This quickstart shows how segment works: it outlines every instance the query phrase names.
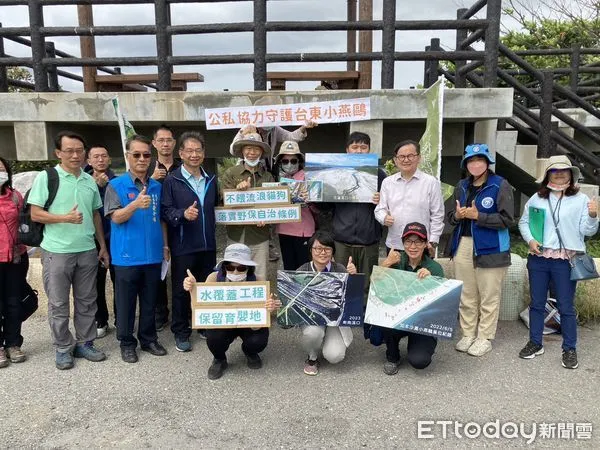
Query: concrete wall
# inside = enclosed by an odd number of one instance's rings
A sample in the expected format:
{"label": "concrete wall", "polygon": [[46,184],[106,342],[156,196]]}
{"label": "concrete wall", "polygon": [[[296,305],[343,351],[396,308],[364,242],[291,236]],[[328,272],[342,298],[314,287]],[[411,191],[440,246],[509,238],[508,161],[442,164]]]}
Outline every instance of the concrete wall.
{"label": "concrete wall", "polygon": [[[90,142],[104,142],[115,157],[120,153],[120,142],[112,103],[113,93],[0,93],[0,122],[7,126],[14,126],[14,141],[6,140],[0,153],[23,160],[45,160],[53,153],[52,137],[60,130],[69,129],[82,133]],[[370,97],[372,121],[324,125],[312,130],[307,141],[302,146],[303,151],[318,152],[338,151],[344,147],[349,130],[364,130],[372,134],[374,153],[385,154],[389,142],[396,140],[396,135],[387,139],[384,135],[390,128],[388,124],[400,121],[410,121],[417,124],[416,129],[422,129],[426,118],[426,101],[422,90],[352,90],[348,91],[322,91],[269,93],[276,103],[286,104]],[[148,134],[158,125],[165,122],[173,126],[177,133],[192,128],[204,131],[205,108],[250,106],[266,94],[262,92],[221,92],[217,93],[171,92],[129,93],[118,93],[122,109],[139,133]],[[445,119],[449,122],[468,122],[512,115],[512,89],[499,89],[453,89],[447,91],[445,99]],[[208,149],[216,156],[226,156],[229,143],[235,134],[235,130],[205,132]],[[421,137],[413,132],[412,137]]]}

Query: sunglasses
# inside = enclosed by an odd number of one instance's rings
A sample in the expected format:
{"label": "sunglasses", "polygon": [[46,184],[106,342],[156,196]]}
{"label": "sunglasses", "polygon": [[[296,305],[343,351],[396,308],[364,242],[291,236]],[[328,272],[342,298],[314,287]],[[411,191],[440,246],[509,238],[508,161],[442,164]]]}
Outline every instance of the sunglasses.
{"label": "sunglasses", "polygon": [[247,266],[241,265],[226,264],[225,267],[226,271],[231,272],[237,271],[238,272],[242,273],[247,271]]}
{"label": "sunglasses", "polygon": [[292,164],[296,164],[300,161],[298,159],[294,158],[292,159],[282,159],[281,162],[282,164],[286,164],[290,163]]}
{"label": "sunglasses", "polygon": [[151,157],[151,153],[130,153],[131,156],[136,160],[141,158],[142,157],[145,159],[150,159]]}

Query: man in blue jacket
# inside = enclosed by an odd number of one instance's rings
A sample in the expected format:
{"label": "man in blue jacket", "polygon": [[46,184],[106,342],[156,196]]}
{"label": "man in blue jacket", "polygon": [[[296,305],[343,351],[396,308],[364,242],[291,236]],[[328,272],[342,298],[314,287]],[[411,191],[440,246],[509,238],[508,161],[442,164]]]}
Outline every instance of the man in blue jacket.
{"label": "man in blue jacket", "polygon": [[120,342],[122,360],[131,364],[139,361],[136,353],[137,341],[133,335],[137,297],[140,305],[138,335],[142,350],[157,356],[163,356],[167,353],[163,346],[158,343],[154,317],[158,288],[161,277],[161,265],[163,258],[168,259],[168,249],[163,239],[160,208],[161,184],[146,175],[151,158],[150,141],[142,136],[136,135],[127,140],[126,155],[130,168],[128,172],[110,181],[105,194],[105,215],[111,216],[111,258],[115,267],[115,279],[117,326],[117,337]]}
{"label": "man in blue jacket", "polygon": [[203,136],[196,132],[185,132],[179,138],[179,153],[183,164],[166,178],[163,185],[161,208],[163,221],[167,224],[168,239],[172,260],[172,330],[176,343],[176,350],[186,352],[191,350],[191,307],[189,294],[183,289],[183,281],[187,275],[186,270],[189,269],[197,280],[204,281],[216,265],[215,208],[218,198],[217,180],[214,174],[207,173],[202,166],[205,156],[205,144]]}

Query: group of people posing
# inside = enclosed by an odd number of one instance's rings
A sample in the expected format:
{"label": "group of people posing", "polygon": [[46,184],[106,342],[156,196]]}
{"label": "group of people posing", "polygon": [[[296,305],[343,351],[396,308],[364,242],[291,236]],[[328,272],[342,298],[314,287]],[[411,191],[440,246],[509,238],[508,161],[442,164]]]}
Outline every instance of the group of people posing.
{"label": "group of people posing", "polygon": [[[271,225],[227,225],[227,249],[217,265],[215,209],[225,189],[248,190],[283,177],[304,180],[304,158],[299,146],[312,122],[292,132],[276,127],[269,129],[246,127],[237,134],[229,150],[239,163],[225,171],[220,180],[203,166],[206,153],[204,137],[195,131],[183,132],[176,143],[172,129],[161,125],[151,140],[138,134],[126,142],[127,173],[117,176],[111,171],[108,150],[102,145],[87,146],[82,136],[65,130],[56,136],[58,190],[49,203],[49,171],[39,173],[27,198],[33,220],[45,224],[42,249],[43,281],[48,300],[48,316],[58,369],[72,369],[75,357],[99,362],[107,357],[93,342],[107,333],[109,315],[104,291],[108,271],[113,279],[116,333],[124,362],[138,362],[137,346],[155,357],[167,354],[156,333],[166,323],[166,286],[160,270],[163,261],[171,261],[172,297],[171,327],[177,352],[191,351],[191,290],[195,282],[235,282],[267,280]],[[275,225],[285,270],[365,273],[365,300],[373,265],[415,272],[418,278],[445,275],[434,258],[446,220],[454,227],[448,250],[454,264],[455,278],[464,281],[458,318],[462,335],[454,348],[477,358],[491,351],[498,321],[502,281],[510,262],[510,227],[515,225],[513,188],[489,168],[495,161],[486,144],[467,145],[460,167],[466,176],[455,187],[452,207],[445,211],[439,180],[418,169],[421,157],[418,142],[402,141],[393,150],[397,173],[389,176],[379,170],[377,192],[370,203],[302,203],[300,222]],[[565,156],[551,157],[539,182],[540,190],[528,201],[518,227],[529,248],[528,266],[531,292],[530,338],[518,356],[527,359],[543,354],[544,309],[549,287],[552,282],[561,315],[563,338],[562,366],[577,369],[577,335],[574,298],[576,282],[570,280],[569,258],[585,249],[584,239],[598,230],[597,203],[578,190],[579,171]],[[28,266],[27,250],[17,239],[18,213],[24,206],[23,196],[13,188],[10,164],[0,157],[0,367],[25,360],[19,308]],[[210,379],[220,378],[228,367],[226,351],[238,336],[249,368],[262,368],[260,354],[268,344],[269,328],[204,329],[201,334],[214,358],[207,372]],[[300,326],[302,346],[307,355],[303,371],[308,375],[318,374],[320,357],[335,365],[344,359],[354,335],[349,327]],[[381,336],[387,348],[383,372],[393,376],[400,368],[399,340],[408,337],[407,362],[420,370],[430,365],[437,343],[436,338],[399,330],[365,327],[365,338]],[[546,211],[542,245],[534,239],[529,226],[529,207]],[[348,137],[346,153],[369,153],[370,137],[357,131]],[[383,227],[387,227],[387,257],[380,262],[379,248]],[[74,337],[69,329],[70,291],[74,299]],[[282,305],[273,294],[266,305],[273,312]],[[137,303],[140,311],[136,338],[134,334]]]}

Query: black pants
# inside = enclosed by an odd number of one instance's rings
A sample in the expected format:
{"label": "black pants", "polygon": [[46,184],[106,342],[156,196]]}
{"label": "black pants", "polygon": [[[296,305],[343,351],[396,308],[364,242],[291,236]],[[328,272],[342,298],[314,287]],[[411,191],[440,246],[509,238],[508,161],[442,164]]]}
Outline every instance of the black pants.
{"label": "black pants", "polygon": [[115,319],[115,325],[116,323],[116,309],[115,288],[115,272],[114,267],[111,263],[108,270],[103,265],[99,263],[98,268],[96,284],[97,294],[97,304],[98,308],[95,316],[98,328],[108,325],[109,315],[106,297],[106,280],[107,272],[109,272],[113,285],[113,312]]}
{"label": "black pants", "polygon": [[261,328],[257,330],[253,330],[249,328],[237,328],[233,329],[206,329],[207,345],[216,360],[226,360],[226,352],[233,341],[239,336],[242,340],[242,351],[247,355],[256,355],[261,352],[266,348],[268,342],[269,332],[269,328]]}
{"label": "black pants", "polygon": [[310,258],[308,244],[309,237],[298,237],[289,235],[279,234],[279,239],[284,270],[291,271],[295,271],[302,265],[310,261]]}
{"label": "black pants", "polygon": [[169,313],[168,305],[167,282],[167,278],[161,281],[159,275],[159,282],[157,288],[157,295],[155,311],[155,319],[157,323],[165,323],[168,321]]}
{"label": "black pants", "polygon": [[123,266],[115,266],[115,282],[117,325],[117,338],[120,342],[121,347],[128,347],[135,348],[138,344],[133,335],[137,300],[139,295],[140,313],[139,312],[138,338],[141,345],[144,346],[157,341],[157,336],[154,317],[158,287],[160,279],[161,264],[152,264],[129,267]]}
{"label": "black pants", "polygon": [[408,343],[407,350],[408,352],[407,359],[410,365],[417,369],[423,369],[430,365],[437,343],[437,338],[404,331],[387,328],[382,328],[387,349],[386,354],[387,360],[391,362],[396,362],[400,361],[399,344],[400,340],[404,337],[408,337]]}
{"label": "black pants", "polygon": [[24,287],[29,266],[29,261],[27,253],[22,255],[19,263],[0,263],[0,347],[20,347],[24,341],[21,335],[21,301],[24,295]]}
{"label": "black pants", "polygon": [[190,294],[183,289],[183,281],[187,275],[187,269],[190,270],[198,282],[204,282],[208,276],[213,270],[216,263],[216,251],[207,251],[172,257],[172,321],[171,330],[177,339],[188,339],[191,334],[191,303]]}

